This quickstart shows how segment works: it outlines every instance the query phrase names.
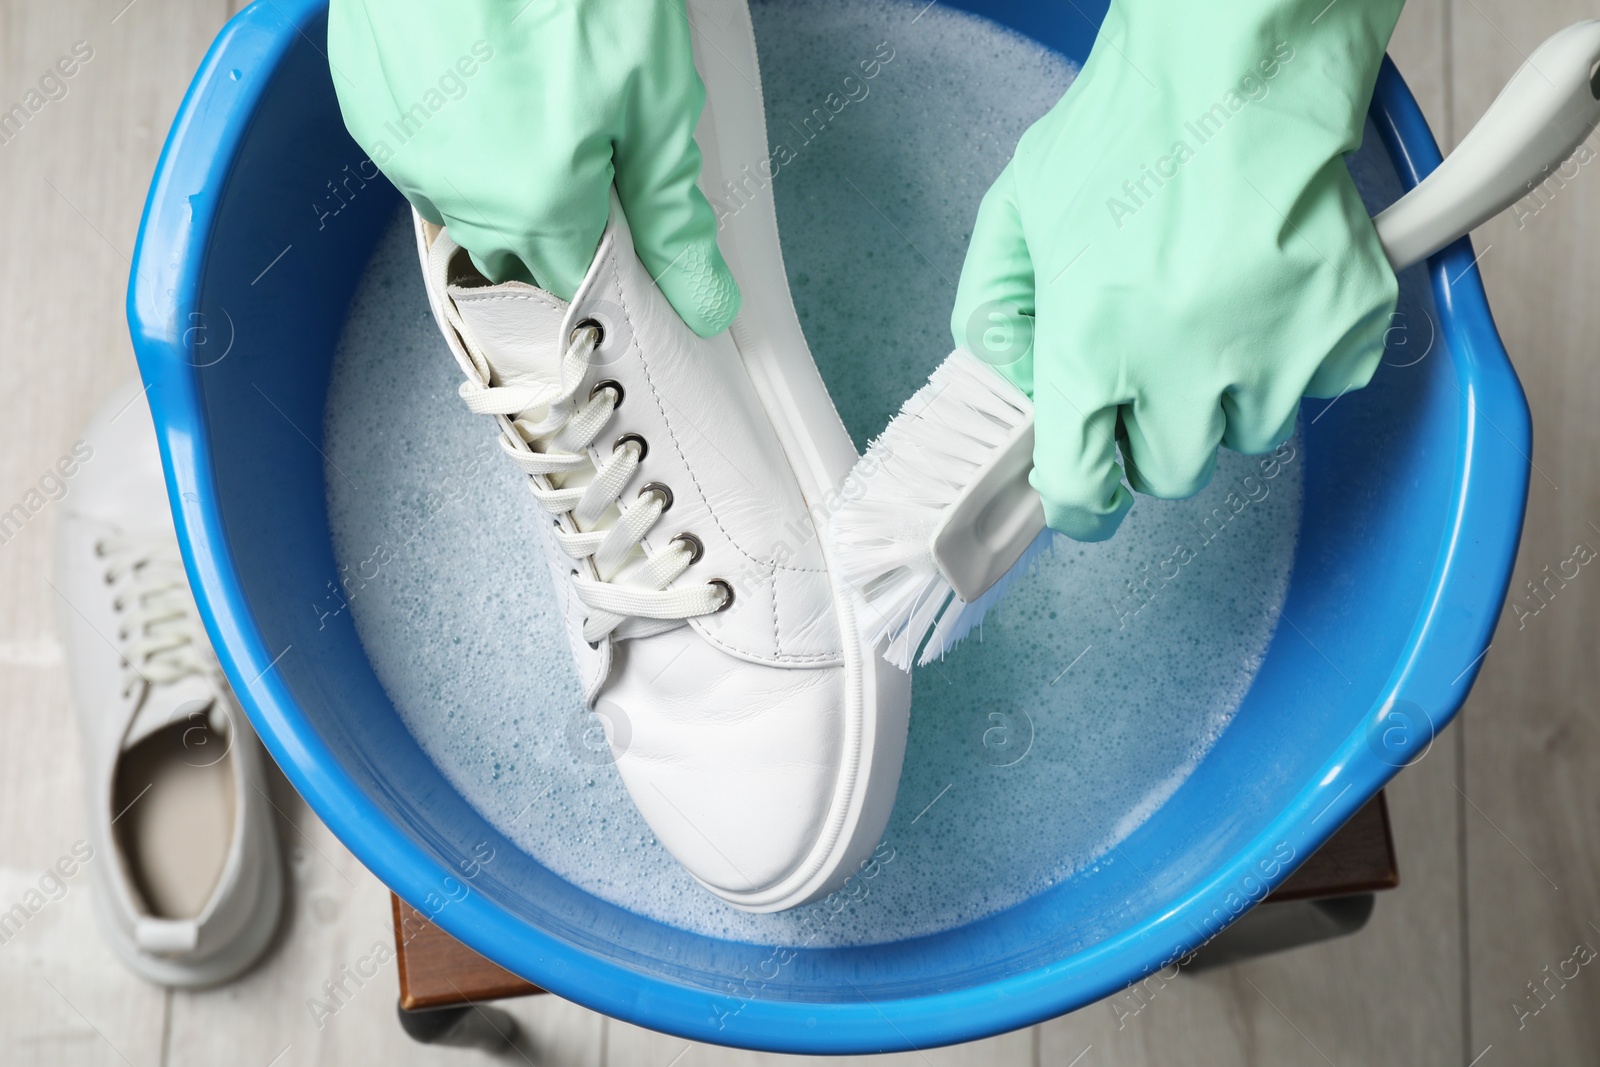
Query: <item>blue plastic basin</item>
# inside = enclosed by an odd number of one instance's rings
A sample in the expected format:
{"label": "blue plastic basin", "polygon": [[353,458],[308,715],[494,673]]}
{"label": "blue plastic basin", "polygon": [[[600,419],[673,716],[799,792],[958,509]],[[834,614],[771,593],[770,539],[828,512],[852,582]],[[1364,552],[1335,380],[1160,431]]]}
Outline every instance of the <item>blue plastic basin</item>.
{"label": "blue plastic basin", "polygon": [[[1465,239],[1426,265],[1437,334],[1431,354],[1410,366],[1385,366],[1371,389],[1307,409],[1304,523],[1284,615],[1256,682],[1231,725],[1189,781],[1105,862],[1008,910],[943,934],[878,947],[785,952],[686,933],[627,912],[575,888],[517,849],[461,798],[411,738],[372,671],[349,618],[316,612],[338,572],[330,541],[319,440],[331,362],[353,289],[399,198],[372,171],[341,125],[324,54],[325,6],[318,0],[273,0],[250,7],[226,26],[198,72],[170,134],[149,194],[128,299],[130,323],[158,432],[184,553],[209,631],[235,687],[269,750],[314,810],[371,871],[459,940],[549,990],[612,1016],[693,1039],[809,1054],[891,1050],[968,1040],[1033,1023],[1100,999],[1193,949],[1283,879],[1455,715],[1470,687],[1505,594],[1524,511],[1531,444],[1527,404],[1498,337]],[[1384,66],[1372,117],[1403,187],[1438,164],[1438,149],[1398,72]],[[1095,29],[1074,5],[963,2],[1081,62]],[[474,863],[484,842],[496,851],[492,865]]]}

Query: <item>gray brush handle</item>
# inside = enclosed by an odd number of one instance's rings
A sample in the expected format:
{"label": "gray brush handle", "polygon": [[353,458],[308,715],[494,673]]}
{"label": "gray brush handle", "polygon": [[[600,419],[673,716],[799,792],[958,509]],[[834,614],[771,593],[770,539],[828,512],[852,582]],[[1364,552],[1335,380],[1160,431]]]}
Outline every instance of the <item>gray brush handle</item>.
{"label": "gray brush handle", "polygon": [[1510,206],[1542,182],[1550,171],[1564,164],[1600,122],[1595,66],[1600,62],[1600,19],[1573,24],[1545,41],[1514,75],[1473,129],[1427,178],[1373,220],[1392,267],[1398,271],[1432,255]]}

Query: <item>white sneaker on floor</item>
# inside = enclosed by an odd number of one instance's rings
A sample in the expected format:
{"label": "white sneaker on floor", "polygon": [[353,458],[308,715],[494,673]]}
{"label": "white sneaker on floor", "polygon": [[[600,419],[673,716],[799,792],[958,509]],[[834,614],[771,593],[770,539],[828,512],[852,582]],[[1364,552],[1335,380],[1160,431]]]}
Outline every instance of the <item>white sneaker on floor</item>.
{"label": "white sneaker on floor", "polygon": [[137,380],[112,395],[83,434],[92,454],[73,481],[58,535],[55,583],[84,760],[94,900],[107,940],[132,971],[158,984],[188,987],[216,984],[240,974],[264,952],[277,925],[282,899],[282,874],[264,777],[262,748],[219,668],[189,590],[173,527],[153,425]]}
{"label": "white sneaker on floor", "polygon": [[[894,802],[909,718],[910,682],[865,644],[817,529],[858,457],[812,361],[790,301],[769,188],[745,193],[719,238],[746,301],[730,332],[703,340],[683,324],[636,257],[618,201],[589,273],[570,304],[523,282],[489,285],[445,231],[417,218],[418,245],[431,307],[467,381],[460,391],[472,411],[497,417],[503,447],[552,518],[541,541],[565,614],[569,641],[585,695],[605,726],[622,780],[657,838],[701,884],[735,908],[775,912],[817,899],[841,885],[877,847]],[[714,200],[729,162],[764,158],[766,141],[748,10],[719,1],[713,41],[695,40],[709,101],[696,134],[706,159],[701,184]]]}

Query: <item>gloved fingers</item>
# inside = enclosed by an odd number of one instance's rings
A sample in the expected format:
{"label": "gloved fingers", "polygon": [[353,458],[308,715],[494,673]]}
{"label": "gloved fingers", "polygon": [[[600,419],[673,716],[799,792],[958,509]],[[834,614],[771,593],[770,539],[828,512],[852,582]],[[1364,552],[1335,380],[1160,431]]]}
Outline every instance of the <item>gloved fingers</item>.
{"label": "gloved fingers", "polygon": [[1223,439],[1225,422],[1222,408],[1216,399],[1183,390],[1159,390],[1152,401],[1141,400],[1123,407],[1120,417],[1127,479],[1135,490],[1161,499],[1182,499],[1195,495],[1210,482],[1217,462],[1217,450]]}
{"label": "gloved fingers", "polygon": [[1370,314],[1356,321],[1346,333],[1332,347],[1328,355],[1318,366],[1304,389],[1304,395],[1316,398],[1331,398],[1353,390],[1364,388],[1370,381],[1383,358],[1385,342],[1393,317],[1395,302],[1392,297],[1387,303],[1374,308]]}
{"label": "gloved fingers", "polygon": [[1357,322],[1334,343],[1327,355],[1306,374],[1298,377],[1282,373],[1257,385],[1229,389],[1220,402],[1227,422],[1222,444],[1243,454],[1261,454],[1276,448],[1294,432],[1302,397],[1333,398],[1367,386],[1381,360],[1389,316],[1386,306],[1380,306]]}
{"label": "gloved fingers", "polygon": [[610,214],[609,161],[603,158],[569,158],[561,163],[521,173],[515,181],[507,181],[502,171],[462,169],[428,192],[455,242],[473,251],[474,264],[492,281],[528,280],[563,300],[570,300],[587,275]]}
{"label": "gloved fingers", "polygon": [[[446,225],[490,281],[528,280],[565,299],[571,297],[585,276],[609,216],[611,171],[610,136],[591,137],[591,121],[608,115],[609,107],[595,102],[590,115],[568,105],[572,95],[563,66],[579,49],[585,19],[570,9],[550,18],[517,20],[515,9],[481,0],[451,6],[408,0],[369,4],[355,0],[339,0],[329,7],[328,55],[345,123],[373,162],[429,221]],[[606,98],[609,88],[583,88]]]}
{"label": "gloved fingers", "polygon": [[717,245],[718,217],[697,184],[703,158],[693,135],[705,102],[705,89],[694,66],[690,28],[681,0],[641,6],[655,14],[650,60],[637,73],[630,90],[625,127],[613,147],[617,193],[628,219],[639,259],[683,320],[697,335],[712,336],[727,328],[737,314],[741,303],[739,288]]}
{"label": "gloved fingers", "polygon": [[[1271,450],[1292,434],[1306,388],[1309,366],[1307,362],[1290,360],[1272,375],[1263,375],[1247,384],[1234,386],[1224,391],[1220,404],[1226,424],[1222,440],[1226,447],[1244,454],[1258,454]],[[1308,368],[1298,373],[1289,373],[1296,366]]]}
{"label": "gloved fingers", "polygon": [[1122,470],[1117,461],[1116,429],[1119,409],[1112,403],[1086,409],[1062,392],[1056,384],[1044,382],[1035,397],[1035,433],[1034,468],[1029,479],[1043,501],[1048,526],[1078,541],[1099,541],[1111,538],[1132,503],[1132,496],[1122,482]]}
{"label": "gloved fingers", "polygon": [[1292,394],[1269,401],[1254,397],[1245,399],[1231,393],[1223,396],[1222,407],[1227,422],[1222,444],[1241,454],[1253,455],[1271,451],[1292,435],[1299,415],[1300,394]]}
{"label": "gloved fingers", "polygon": [[961,275],[951,321],[952,336],[956,346],[974,353],[1031,396],[1034,387],[1033,354],[1035,299],[1034,267],[1025,242],[1011,163],[1007,165],[981,202]]}

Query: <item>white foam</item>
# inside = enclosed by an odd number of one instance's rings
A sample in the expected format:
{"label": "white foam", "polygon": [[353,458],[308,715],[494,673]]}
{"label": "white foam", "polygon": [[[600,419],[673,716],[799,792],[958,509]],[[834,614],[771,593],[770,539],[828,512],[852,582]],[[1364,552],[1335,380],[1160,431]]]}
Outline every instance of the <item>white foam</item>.
{"label": "white foam", "polygon": [[[760,943],[862,944],[927,934],[1003,909],[1091,864],[1169,798],[1222,732],[1257,671],[1287,587],[1300,513],[1300,454],[1263,476],[1260,459],[1224,453],[1212,486],[1194,500],[1169,504],[1141,497],[1115,540],[1092,546],[1063,541],[948,660],[919,671],[904,776],[886,839],[895,852],[864,898],[837,913],[825,903],[778,916],[748,916],[726,907],[695,885],[653,838],[600,751],[598,723],[584,713],[537,540],[541,515],[523,480],[498,454],[490,421],[468,415],[455,393],[459,375],[429,319],[406,219],[399,218],[379,248],[355,300],[333,375],[326,438],[330,508],[336,550],[349,575],[350,611],[378,675],[412,733],[464,796],[533,857],[590,893],[687,930]],[[826,0],[758,0],[754,7],[772,137],[816,107],[883,40],[895,50],[862,99],[851,103],[781,171],[775,186],[795,302],[825,377],[858,444],[875,433],[948,351],[948,314],[975,206],[1021,134],[1070,84],[1072,68],[1037,46],[972,16],[911,4]],[[1173,559],[1176,544],[1194,553],[1186,564]],[[1143,603],[1129,588],[1148,581]]]}

